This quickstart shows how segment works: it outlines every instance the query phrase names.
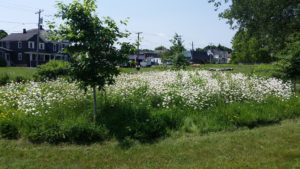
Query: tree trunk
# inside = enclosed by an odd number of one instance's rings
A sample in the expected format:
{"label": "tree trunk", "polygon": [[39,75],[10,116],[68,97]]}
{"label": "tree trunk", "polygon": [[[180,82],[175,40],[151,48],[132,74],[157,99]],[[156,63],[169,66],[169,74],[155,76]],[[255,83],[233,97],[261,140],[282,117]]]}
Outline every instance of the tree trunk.
{"label": "tree trunk", "polygon": [[93,114],[93,119],[96,124],[96,119],[97,109],[97,105],[96,100],[97,102],[96,97],[96,87],[93,87],[93,104],[94,102],[93,107],[94,105]]}

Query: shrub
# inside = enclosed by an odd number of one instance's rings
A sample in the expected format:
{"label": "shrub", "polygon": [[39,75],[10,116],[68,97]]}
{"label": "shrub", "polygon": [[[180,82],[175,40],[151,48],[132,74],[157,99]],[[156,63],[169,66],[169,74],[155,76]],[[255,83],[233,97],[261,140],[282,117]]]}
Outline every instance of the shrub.
{"label": "shrub", "polygon": [[56,103],[52,109],[38,114],[24,114],[20,127],[22,128],[21,131],[22,136],[28,140],[33,143],[44,143],[56,144],[63,143],[86,144],[91,144],[91,143],[104,141],[108,137],[107,130],[101,125],[96,125],[90,121],[92,115],[85,112],[82,112],[82,108],[75,108],[80,107],[79,105],[86,103],[84,102],[67,101],[66,104],[60,104]]}
{"label": "shrub", "polygon": [[47,63],[38,67],[37,72],[37,78],[40,80],[54,80],[58,78],[59,77],[68,75],[69,69],[69,63],[65,61],[56,60],[52,60]]}
{"label": "shrub", "polygon": [[33,120],[33,119],[28,117],[28,119],[23,119],[27,122],[26,123],[23,127],[23,136],[33,143],[42,143],[46,142],[52,144],[57,144],[63,142],[65,142],[65,136],[64,134],[57,123],[48,121],[49,120],[41,119],[37,119]]}
{"label": "shrub", "polygon": [[174,53],[173,65],[174,63],[174,68],[177,69],[185,69],[189,64],[189,63],[183,53],[176,53],[175,55]]}
{"label": "shrub", "polygon": [[278,64],[279,70],[276,75],[283,78],[288,78],[292,79],[296,78],[300,76],[300,47],[300,42],[299,44],[300,38],[300,32],[296,32],[298,33],[294,33],[289,36],[288,39],[286,47],[280,53],[281,59],[279,63]]}
{"label": "shrub", "polygon": [[4,119],[0,120],[0,138],[11,139],[15,139],[19,138],[19,132],[17,126],[13,121],[7,119],[3,120]]}
{"label": "shrub", "polygon": [[10,82],[10,78],[8,74],[4,73],[6,74],[1,74],[0,77],[0,86],[5,85]]}
{"label": "shrub", "polygon": [[7,65],[7,64],[4,58],[0,57],[0,67],[6,67]]}
{"label": "shrub", "polygon": [[110,133],[117,138],[121,142],[126,139],[135,139],[141,142],[151,142],[157,140],[157,139],[166,135],[168,127],[166,122],[161,114],[151,114],[149,110],[145,106],[141,105],[138,106],[123,102],[119,101],[114,102],[116,103],[108,103],[103,107],[102,114],[98,116],[100,118],[96,121],[101,124],[102,123],[109,129]]}
{"label": "shrub", "polygon": [[70,125],[67,126],[64,130],[65,135],[68,142],[79,144],[90,144],[92,143],[104,141],[107,138],[108,132],[104,127],[95,125],[94,124],[85,122],[86,123],[74,123]]}
{"label": "shrub", "polygon": [[22,83],[27,81],[27,78],[26,78],[22,76],[16,76],[14,80],[14,81],[18,83]]}

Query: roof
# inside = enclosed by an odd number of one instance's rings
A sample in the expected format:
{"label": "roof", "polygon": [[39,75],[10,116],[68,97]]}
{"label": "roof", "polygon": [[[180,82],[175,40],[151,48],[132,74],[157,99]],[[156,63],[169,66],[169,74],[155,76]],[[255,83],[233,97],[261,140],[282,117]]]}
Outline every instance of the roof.
{"label": "roof", "polygon": [[210,60],[210,56],[206,53],[208,52],[202,51],[193,51],[191,52],[192,54],[192,61],[195,63],[205,63],[209,61]]}
{"label": "roof", "polygon": [[[27,41],[33,37],[33,36],[37,35],[38,31],[38,29],[30,29],[32,30],[27,30],[27,32],[25,33],[13,33],[0,40],[1,41]],[[47,40],[46,36],[47,38],[47,32],[43,29],[40,30],[40,35],[41,39],[44,39],[42,40],[47,41],[46,38]]]}

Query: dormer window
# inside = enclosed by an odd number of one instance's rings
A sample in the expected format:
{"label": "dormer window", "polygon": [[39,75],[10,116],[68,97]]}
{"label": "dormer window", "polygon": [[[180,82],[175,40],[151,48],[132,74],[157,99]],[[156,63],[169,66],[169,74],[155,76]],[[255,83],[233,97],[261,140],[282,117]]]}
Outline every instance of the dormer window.
{"label": "dormer window", "polygon": [[39,49],[44,50],[45,48],[45,43],[39,43]]}
{"label": "dormer window", "polygon": [[28,44],[28,48],[30,49],[34,49],[35,47],[35,42],[33,41],[29,41]]}
{"label": "dormer window", "polygon": [[20,42],[22,41],[18,42],[18,49],[21,49],[22,47],[22,42]]}

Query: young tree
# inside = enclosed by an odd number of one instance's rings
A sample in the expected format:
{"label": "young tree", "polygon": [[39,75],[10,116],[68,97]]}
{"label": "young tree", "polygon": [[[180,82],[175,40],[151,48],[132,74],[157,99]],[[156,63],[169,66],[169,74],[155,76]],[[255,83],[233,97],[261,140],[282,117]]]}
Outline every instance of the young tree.
{"label": "young tree", "polygon": [[1,39],[7,36],[8,35],[7,32],[3,31],[5,30],[0,30],[0,39]]}
{"label": "young tree", "polygon": [[184,48],[183,43],[182,36],[176,33],[175,33],[174,37],[169,41],[173,44],[172,45],[170,48],[170,57],[171,57],[173,61],[173,65],[177,68],[179,69],[184,68],[188,65],[188,62],[186,58],[183,53],[185,50],[186,52],[185,46]]}
{"label": "young tree", "polygon": [[170,48],[171,53],[173,54],[177,53],[181,53],[185,51],[186,50],[184,46],[183,45],[184,41],[182,40],[182,36],[177,33],[175,33],[174,37],[169,41],[173,44],[172,45]]}
{"label": "young tree", "polygon": [[[124,62],[130,52],[132,54],[133,45],[124,42],[122,43],[118,42],[119,39],[129,36],[128,32],[124,32],[120,31],[115,21],[107,17],[101,20],[96,14],[96,0],[83,0],[83,2],[76,0],[69,4],[64,4],[62,1],[57,3],[58,12],[55,16],[63,21],[56,30],[54,24],[50,24],[50,28],[54,30],[54,38],[57,40],[68,40],[71,44],[71,46],[67,47],[65,51],[72,56],[71,63],[71,77],[75,80],[79,82],[84,89],[90,87],[93,89],[94,107],[94,121],[96,118],[96,89],[100,90],[104,90],[105,85],[109,85],[114,83],[114,79],[119,73],[117,65]],[[120,45],[119,50],[115,45]],[[126,22],[120,22],[124,24]]]}

